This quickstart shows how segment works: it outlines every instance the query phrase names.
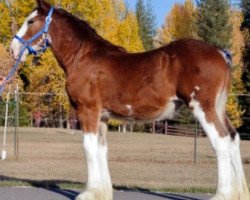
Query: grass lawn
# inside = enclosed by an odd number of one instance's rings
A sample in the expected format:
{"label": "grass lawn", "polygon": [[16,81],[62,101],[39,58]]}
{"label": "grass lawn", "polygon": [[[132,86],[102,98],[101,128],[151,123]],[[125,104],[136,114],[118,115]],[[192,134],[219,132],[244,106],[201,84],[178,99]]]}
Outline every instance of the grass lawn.
{"label": "grass lawn", "polygon": [[[197,165],[193,164],[194,138],[171,136],[134,133],[108,133],[109,149],[109,162],[111,175],[113,183],[116,187],[137,188],[142,188],[166,191],[197,192],[202,192],[204,193],[213,192],[216,187],[217,169],[216,159],[207,138],[198,138],[198,144]],[[37,184],[58,185],[61,187],[78,187],[82,188],[86,180],[86,164],[83,153],[81,131],[76,131],[72,136],[67,130],[49,129],[20,128],[20,136],[19,160],[13,159],[13,133],[8,133],[7,160],[0,162],[0,186]],[[241,148],[245,171],[247,178],[249,184],[250,182],[250,141],[241,141]],[[2,130],[0,130],[0,141],[2,141]]]}

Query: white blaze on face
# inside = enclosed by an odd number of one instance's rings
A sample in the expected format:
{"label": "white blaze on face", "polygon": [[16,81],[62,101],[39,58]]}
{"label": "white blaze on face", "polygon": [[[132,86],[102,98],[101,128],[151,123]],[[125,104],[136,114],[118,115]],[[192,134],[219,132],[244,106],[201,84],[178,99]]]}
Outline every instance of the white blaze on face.
{"label": "white blaze on face", "polygon": [[[16,35],[21,38],[25,35],[28,29],[28,21],[32,19],[38,15],[38,11],[37,10],[33,12],[32,12],[25,21],[21,28],[17,33]],[[11,45],[10,47],[12,51],[13,55],[13,57],[15,60],[18,59],[19,55],[23,45],[15,38],[14,38],[11,43]],[[22,56],[21,60],[23,63],[26,59],[27,53],[28,55],[28,50],[26,49]]]}

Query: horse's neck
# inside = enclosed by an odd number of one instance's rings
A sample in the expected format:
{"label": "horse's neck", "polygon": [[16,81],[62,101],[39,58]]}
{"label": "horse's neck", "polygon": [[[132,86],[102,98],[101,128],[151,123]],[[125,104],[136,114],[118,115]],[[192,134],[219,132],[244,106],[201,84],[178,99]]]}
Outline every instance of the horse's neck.
{"label": "horse's neck", "polygon": [[72,64],[74,63],[75,57],[77,53],[81,49],[81,45],[83,45],[79,42],[73,41],[71,37],[73,37],[66,32],[60,32],[64,30],[57,30],[57,28],[56,28],[52,31],[51,32],[51,37],[52,43],[51,45],[54,55],[59,63],[63,69],[65,71],[66,75],[70,73],[71,68],[73,67]]}
{"label": "horse's neck", "polygon": [[74,67],[75,69],[75,65],[78,63],[77,60],[80,56],[82,61],[84,58],[84,54],[89,51],[87,50],[93,49],[95,45],[95,41],[91,41],[86,38],[84,41],[84,35],[82,38],[76,37],[75,38],[75,34],[71,28],[70,27],[62,26],[59,25],[61,24],[54,24],[54,25],[51,29],[51,36],[52,44],[51,46],[54,54],[57,60],[66,73],[67,76]]}
{"label": "horse's neck", "polygon": [[[114,52],[123,53],[127,51],[119,46],[116,46],[107,41],[100,36],[94,31],[88,27],[86,27],[86,32],[84,29],[80,31],[81,37],[77,36],[78,33],[76,29],[74,30],[68,25],[58,21],[58,23],[54,23],[51,29],[52,48],[55,56],[67,75],[76,67],[75,65],[79,64],[79,59],[81,59],[81,62],[84,62],[84,59],[88,59],[86,55],[94,51],[99,50],[99,55],[101,51],[104,54],[108,52]],[[105,48],[105,51],[100,50]]]}

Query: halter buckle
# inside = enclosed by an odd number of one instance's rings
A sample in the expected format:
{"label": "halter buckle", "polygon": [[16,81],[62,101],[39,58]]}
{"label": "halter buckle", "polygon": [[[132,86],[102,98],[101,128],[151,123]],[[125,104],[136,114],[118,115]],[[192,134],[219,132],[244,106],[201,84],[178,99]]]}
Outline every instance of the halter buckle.
{"label": "halter buckle", "polygon": [[50,24],[52,20],[52,17],[51,16],[47,16],[45,20],[46,25],[47,24]]}

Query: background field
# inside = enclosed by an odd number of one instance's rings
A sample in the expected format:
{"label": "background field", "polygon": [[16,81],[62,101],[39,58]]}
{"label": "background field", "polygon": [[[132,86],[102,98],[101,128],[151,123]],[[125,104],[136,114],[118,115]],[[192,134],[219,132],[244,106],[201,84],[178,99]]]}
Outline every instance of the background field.
{"label": "background field", "polygon": [[[212,191],[216,186],[216,179],[217,173],[216,164],[216,160],[207,138],[198,138],[198,158],[196,166],[193,162],[193,138],[189,138],[173,136],[131,133],[108,133],[109,147],[109,161],[113,184],[117,186],[146,188],[160,190],[193,190],[197,190]],[[20,147],[19,151],[20,157],[17,161],[13,157],[13,134],[9,132],[8,139],[8,159],[4,161],[0,161],[0,180],[5,180],[14,178],[28,180],[55,181],[77,182],[84,183],[86,180],[86,164],[83,156],[81,132],[76,132],[71,136],[68,131],[57,129],[26,129],[20,129]],[[241,146],[245,170],[248,181],[250,184],[250,142],[242,141]],[[0,138],[3,138],[1,133]]]}

